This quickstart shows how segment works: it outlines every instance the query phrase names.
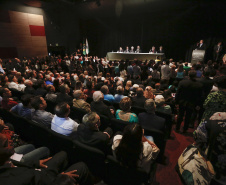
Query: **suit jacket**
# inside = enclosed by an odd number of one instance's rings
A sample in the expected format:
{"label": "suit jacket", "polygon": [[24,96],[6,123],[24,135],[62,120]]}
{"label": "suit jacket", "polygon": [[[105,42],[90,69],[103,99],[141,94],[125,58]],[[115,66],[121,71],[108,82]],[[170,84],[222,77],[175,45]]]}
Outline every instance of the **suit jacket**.
{"label": "suit jacket", "polygon": [[175,98],[175,102],[178,104],[184,105],[185,106],[189,106],[193,107],[201,104],[203,98],[202,89],[202,84],[196,80],[187,79],[180,81],[180,83],[179,83]]}
{"label": "suit jacket", "polygon": [[204,42],[201,47],[200,44],[200,43],[199,43],[196,49],[199,50],[205,50],[206,48],[206,44]]}
{"label": "suit jacket", "polygon": [[144,106],[144,102],[145,104],[146,98],[144,96],[140,97],[136,97],[138,96],[134,97],[133,97],[132,101],[132,105],[134,106],[141,107],[143,108]]}
{"label": "suit jacket", "polygon": [[72,104],[73,98],[67,94],[58,93],[57,95],[56,102],[58,103],[65,102],[69,104],[71,106],[73,103]]}
{"label": "suit jacket", "polygon": [[106,150],[107,152],[107,146],[109,143],[110,139],[107,134],[104,133],[100,131],[96,130],[91,130],[90,128],[83,124],[80,124],[77,129],[77,133],[76,134],[77,138],[76,139],[80,142],[89,145],[89,146],[97,148],[105,152]]}
{"label": "suit jacket", "polygon": [[104,115],[108,117],[109,118],[113,118],[114,116],[111,112],[109,107],[102,102],[103,101],[99,102],[93,102],[95,101],[91,102],[91,111],[95,112],[100,115]]}
{"label": "suit jacket", "polygon": [[[218,45],[215,45],[214,48],[214,49],[215,54],[218,50]],[[222,45],[220,45],[219,52],[217,53],[221,53],[222,49],[223,49]]]}
{"label": "suit jacket", "polygon": [[200,79],[199,80],[199,81],[203,86],[202,90],[203,88],[203,100],[205,100],[210,92],[212,88],[214,83],[212,79],[204,77]]}
{"label": "suit jacket", "polygon": [[142,127],[143,128],[152,129],[156,129],[162,131],[166,130],[165,129],[165,119],[158,116],[154,114],[143,112],[138,115],[139,122]]}
{"label": "suit jacket", "polygon": [[36,89],[37,90],[33,93],[37,96],[40,95],[40,96],[45,97],[46,93],[47,95],[47,90],[46,90],[43,88],[40,88]]}

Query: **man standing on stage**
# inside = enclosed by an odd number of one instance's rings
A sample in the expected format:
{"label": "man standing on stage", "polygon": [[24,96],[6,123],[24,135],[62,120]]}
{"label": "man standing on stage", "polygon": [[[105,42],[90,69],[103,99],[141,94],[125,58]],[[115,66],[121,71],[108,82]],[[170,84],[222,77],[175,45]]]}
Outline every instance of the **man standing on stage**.
{"label": "man standing on stage", "polygon": [[214,50],[213,57],[214,61],[217,61],[221,55],[222,49],[223,49],[222,44],[222,42],[218,42],[218,44],[214,46]]}
{"label": "man standing on stage", "polygon": [[199,44],[198,42],[197,45],[196,49],[199,50],[205,50],[206,49],[206,45],[205,45],[203,40],[200,40]]}

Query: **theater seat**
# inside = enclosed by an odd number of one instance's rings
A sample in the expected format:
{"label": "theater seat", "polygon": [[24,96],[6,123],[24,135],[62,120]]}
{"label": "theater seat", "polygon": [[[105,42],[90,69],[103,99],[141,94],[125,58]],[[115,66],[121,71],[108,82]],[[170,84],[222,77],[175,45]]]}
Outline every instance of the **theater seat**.
{"label": "theater seat", "polygon": [[144,135],[147,136],[152,136],[154,140],[154,142],[160,150],[160,151],[156,160],[159,163],[163,163],[164,161],[164,154],[165,150],[166,142],[165,136],[163,132],[155,129],[151,129],[143,128],[144,130]]}
{"label": "theater seat", "polygon": [[76,157],[79,161],[83,161],[89,168],[92,173],[97,176],[103,178],[105,173],[105,155],[102,151],[98,149],[87,145],[75,140],[74,143],[75,145]]}
{"label": "theater seat", "polygon": [[120,164],[113,156],[109,155],[107,156],[106,169],[106,175],[103,181],[109,185],[136,185],[151,184],[147,181],[149,181],[149,176],[146,172],[141,170],[142,169],[128,168],[124,167],[120,165]]}
{"label": "theater seat", "polygon": [[132,123],[125,121],[114,118],[112,118],[111,121],[111,128],[112,128],[114,133],[117,133],[115,132],[119,131],[123,132],[124,128],[128,125]]}

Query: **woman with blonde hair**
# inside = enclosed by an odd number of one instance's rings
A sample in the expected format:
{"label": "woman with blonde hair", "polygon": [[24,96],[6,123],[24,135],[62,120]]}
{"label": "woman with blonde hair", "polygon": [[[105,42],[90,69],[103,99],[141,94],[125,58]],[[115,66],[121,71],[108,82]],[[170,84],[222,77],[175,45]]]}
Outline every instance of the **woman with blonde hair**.
{"label": "woman with blonde hair", "polygon": [[147,86],[145,89],[144,93],[144,97],[147,99],[153,99],[154,97],[154,95],[152,91],[152,87],[151,86]]}
{"label": "woman with blonde hair", "polygon": [[128,96],[128,95],[130,91],[131,86],[132,88],[132,81],[128,80],[126,83],[126,85],[124,91],[124,95]]}

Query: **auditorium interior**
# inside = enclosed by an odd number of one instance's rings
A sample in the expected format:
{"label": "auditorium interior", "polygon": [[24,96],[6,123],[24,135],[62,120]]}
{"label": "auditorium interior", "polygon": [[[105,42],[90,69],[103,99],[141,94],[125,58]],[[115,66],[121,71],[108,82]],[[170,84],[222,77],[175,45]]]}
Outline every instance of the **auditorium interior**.
{"label": "auditorium interior", "polygon": [[0,184],[7,185],[171,185],[226,185],[226,180],[226,29],[225,0],[0,0]]}

